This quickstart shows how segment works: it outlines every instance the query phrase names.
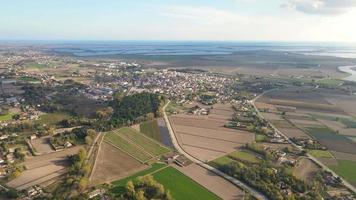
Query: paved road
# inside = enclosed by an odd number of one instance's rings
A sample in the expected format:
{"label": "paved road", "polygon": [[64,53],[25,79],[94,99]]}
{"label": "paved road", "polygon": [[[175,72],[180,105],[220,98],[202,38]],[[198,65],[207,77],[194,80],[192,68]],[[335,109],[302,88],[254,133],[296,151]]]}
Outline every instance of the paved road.
{"label": "paved road", "polygon": [[[331,172],[335,177],[340,177],[343,182],[344,185],[348,188],[355,193],[356,193],[356,188],[351,184],[338,175],[328,167],[314,157],[308,153],[307,152],[307,157],[312,160],[317,164],[324,170]],[[270,122],[270,126],[278,133],[287,139],[290,144],[297,148],[301,150],[304,150],[303,147],[299,146],[289,139],[289,137],[279,130],[272,124]],[[276,90],[277,89],[273,89],[264,92],[257,96],[252,100],[252,104],[258,115],[263,119],[265,119],[264,117],[255,105],[255,101],[259,98],[265,94],[274,90]]]}
{"label": "paved road", "polygon": [[185,151],[179,143],[177,138],[166,113],[165,110],[170,101],[163,107],[163,109],[164,119],[167,125],[168,130],[172,140],[173,145],[178,152],[182,154],[195,163],[204,168],[211,171],[216,174],[224,178],[232,183],[237,186],[245,190],[250,192],[254,197],[260,200],[268,200],[268,198],[266,197],[261,193],[253,188],[234,178],[216,169],[211,166],[206,164],[202,161],[195,157]]}

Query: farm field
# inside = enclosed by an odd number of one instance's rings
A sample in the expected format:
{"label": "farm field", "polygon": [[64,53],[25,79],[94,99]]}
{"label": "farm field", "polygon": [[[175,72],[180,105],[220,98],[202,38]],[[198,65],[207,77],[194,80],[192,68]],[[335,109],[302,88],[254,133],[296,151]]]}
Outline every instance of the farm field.
{"label": "farm field", "polygon": [[356,186],[356,161],[342,160],[338,160],[337,163],[337,165],[330,165],[329,167],[339,175],[344,178],[348,181],[355,186]]}
{"label": "farm field", "polygon": [[325,150],[312,150],[308,151],[308,153],[317,158],[332,158],[334,157],[329,151]]}
{"label": "farm field", "polygon": [[175,165],[174,167],[178,170],[198,183],[223,199],[227,200],[242,199],[243,199],[244,195],[244,191],[234,185],[228,181],[223,178],[196,164],[192,164],[186,167],[179,167]]}
{"label": "farm field", "polygon": [[[356,108],[355,104],[356,100],[355,95],[346,94],[340,91],[325,89],[309,89],[306,87],[300,87],[293,89],[285,89],[272,92],[257,100],[263,103],[269,103],[278,106],[280,102],[284,105],[294,106],[297,108],[292,112],[287,112],[286,116],[293,124],[302,129],[311,137],[316,139],[324,146],[328,148],[328,151],[321,151],[315,150],[309,151],[309,153],[328,166],[339,175],[343,177],[351,183],[355,185],[356,181],[355,177],[356,161],[356,144],[355,140],[356,132],[356,121],[354,117],[356,113]],[[282,127],[277,125],[278,129],[290,137],[295,134],[288,131],[288,127],[279,120],[275,120],[284,126]],[[309,107],[314,105],[314,108]]]}
{"label": "farm field", "polygon": [[69,114],[65,113],[58,112],[56,113],[47,113],[43,115],[41,115],[39,119],[35,122],[39,124],[54,125],[61,121],[65,119],[68,119],[72,117]]}
{"label": "farm field", "polygon": [[175,132],[177,136],[178,140],[186,151],[197,158],[204,161],[208,160],[212,160],[216,158],[237,150],[240,147],[255,140],[255,134],[245,131],[230,129],[223,127],[226,121],[222,121],[203,116],[199,116],[185,115],[182,114],[178,115],[169,117],[172,124],[172,127]]}
{"label": "farm field", "polygon": [[169,152],[170,150],[164,147],[153,140],[147,137],[142,134],[131,128],[123,128],[107,133],[104,140],[119,149],[135,158],[141,162],[146,162],[151,159],[162,154]]}
{"label": "farm field", "polygon": [[147,175],[164,168],[168,166],[167,165],[163,163],[154,163],[149,167],[143,170],[133,174],[129,176],[112,182],[113,187],[111,190],[112,193],[119,194],[123,192],[128,181],[133,180],[141,176],[143,176]]}
{"label": "farm field", "polygon": [[320,169],[314,162],[307,158],[301,158],[293,169],[293,175],[300,179],[304,181],[311,181],[317,171],[321,170]]}
{"label": "farm field", "polygon": [[111,181],[122,178],[129,175],[139,171],[145,169],[147,166],[134,159],[125,153],[121,151],[113,146],[105,142],[102,142],[96,162],[96,166],[93,170],[90,182],[91,185],[95,185]]}
{"label": "farm field", "polygon": [[172,140],[171,139],[166,123],[163,118],[159,118],[158,117],[157,122],[159,128],[161,139],[161,143],[168,147],[173,148]]}
{"label": "farm field", "polygon": [[230,158],[234,160],[236,160],[242,162],[252,163],[255,164],[260,162],[261,160],[256,156],[252,153],[243,151],[235,151],[237,152],[233,152],[227,155]]}
{"label": "farm field", "polygon": [[54,149],[51,147],[50,142],[50,136],[44,136],[46,137],[37,138],[33,140],[30,141],[35,151],[39,154],[43,154],[47,153],[54,152]]}
{"label": "farm field", "polygon": [[164,187],[170,191],[172,195],[175,200],[200,199],[209,200],[216,200],[220,198],[188,177],[176,169],[172,167],[167,167],[153,174],[154,179],[161,183]]}
{"label": "farm field", "polygon": [[330,150],[347,153],[356,154],[356,145],[353,141],[346,137],[342,135],[338,134],[332,130],[326,127],[311,127],[306,129],[307,132],[312,136],[317,139],[320,143],[324,145]]}
{"label": "farm field", "polygon": [[146,121],[141,123],[140,126],[140,132],[153,139],[157,141],[161,142],[161,140],[160,131],[156,120],[149,120],[151,121]]}
{"label": "farm field", "polygon": [[32,157],[27,158],[27,159],[23,164],[27,169],[18,177],[7,183],[8,186],[15,188],[18,190],[22,190],[35,185],[39,185],[46,182],[57,178],[62,175],[66,172],[66,167],[68,166],[67,157],[69,155],[76,154],[82,146],[77,146],[71,148],[60,151]]}
{"label": "farm field", "polygon": [[230,104],[216,104],[210,112],[211,114],[202,116],[198,115],[181,114],[175,115],[169,117],[170,122],[179,142],[187,153],[188,152],[193,156],[203,161],[208,161],[213,160],[224,155],[235,151],[245,144],[255,141],[255,134],[245,131],[226,128],[224,126],[227,120],[232,117],[233,112]]}

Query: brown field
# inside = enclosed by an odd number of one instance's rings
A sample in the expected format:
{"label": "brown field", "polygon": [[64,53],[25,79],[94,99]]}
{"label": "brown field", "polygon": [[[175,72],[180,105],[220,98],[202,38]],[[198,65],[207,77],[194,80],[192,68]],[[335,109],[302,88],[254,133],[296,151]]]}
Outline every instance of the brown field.
{"label": "brown field", "polygon": [[279,130],[286,135],[291,138],[295,137],[296,138],[310,138],[310,136],[304,132],[297,128],[278,128],[278,130]]}
{"label": "brown field", "polygon": [[335,159],[342,160],[349,160],[356,161],[356,154],[344,153],[343,152],[331,151],[331,153],[337,158]]}
{"label": "brown field", "polygon": [[34,148],[36,152],[37,153],[42,154],[54,152],[54,150],[51,146],[49,142],[50,138],[50,136],[45,136],[47,137],[36,138],[38,139],[31,140],[31,143]]}
{"label": "brown field", "polygon": [[262,114],[266,119],[271,120],[283,120],[280,114],[274,113],[262,113]]}
{"label": "brown field", "polygon": [[316,172],[320,169],[314,162],[309,159],[305,158],[301,158],[296,165],[293,170],[293,175],[300,179],[304,181],[311,181]]}
{"label": "brown field", "polygon": [[305,126],[309,127],[312,126],[322,126],[322,124],[320,122],[312,120],[308,120],[296,119],[291,119],[290,122],[298,126],[304,127]]}
{"label": "brown field", "polygon": [[280,128],[294,128],[294,126],[287,121],[283,119],[281,120],[269,120],[267,117],[266,119],[268,120],[275,126],[279,129]]}
{"label": "brown field", "polygon": [[175,168],[182,172],[184,174],[192,179],[218,196],[223,199],[226,200],[243,199],[244,195],[244,191],[234,185],[228,181],[221,177],[211,172],[210,171],[195,164],[191,164],[191,165],[182,168],[175,165]]}
{"label": "brown field", "polygon": [[256,102],[255,104],[258,109],[269,109],[270,111],[272,110],[276,110],[275,106],[272,104],[265,103],[261,102]]}
{"label": "brown field", "polygon": [[142,164],[125,153],[105,142],[102,142],[101,145],[98,157],[96,161],[96,166],[91,176],[90,185],[95,185],[103,183],[108,182],[122,178],[134,173],[142,170],[148,166]]}
{"label": "brown field", "polygon": [[68,166],[67,157],[69,155],[76,154],[82,146],[77,146],[72,148],[71,148],[60,151],[32,157],[29,157],[23,164],[27,169],[18,177],[11,181],[7,183],[7,185],[16,189],[19,190],[25,189],[32,186],[41,184],[54,179],[58,178],[66,172],[66,167]]}
{"label": "brown field", "polygon": [[[208,161],[237,150],[240,147],[246,143],[254,142],[254,134],[250,133],[250,132],[224,128],[223,126],[227,120],[217,119],[218,112],[222,118],[228,114],[232,114],[232,111],[220,109],[211,116],[198,116],[181,114],[170,117],[170,121],[179,141],[187,152],[199,159],[203,161]],[[228,119],[230,116],[227,116]]]}

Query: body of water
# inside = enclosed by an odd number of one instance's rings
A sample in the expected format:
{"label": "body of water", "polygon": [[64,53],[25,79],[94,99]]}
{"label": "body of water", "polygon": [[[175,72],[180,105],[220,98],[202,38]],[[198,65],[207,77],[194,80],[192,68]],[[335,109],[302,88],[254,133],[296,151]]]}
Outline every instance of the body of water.
{"label": "body of water", "polygon": [[112,41],[113,42],[106,41],[104,42],[70,42],[54,43],[50,45],[52,50],[58,53],[69,53],[78,56],[88,57],[93,56],[118,55],[142,55],[146,56],[155,55],[160,56],[169,55],[173,56],[186,55],[228,55],[238,52],[263,50],[272,51],[280,51],[304,54],[307,55],[316,55],[331,56],[349,58],[356,58],[356,47],[343,44],[321,43],[299,43],[277,42],[167,42],[152,42],[144,41],[140,42],[128,41],[124,42]]}
{"label": "body of water", "polygon": [[341,71],[349,74],[351,75],[343,79],[348,81],[352,81],[356,82],[356,66],[342,66],[338,68]]}

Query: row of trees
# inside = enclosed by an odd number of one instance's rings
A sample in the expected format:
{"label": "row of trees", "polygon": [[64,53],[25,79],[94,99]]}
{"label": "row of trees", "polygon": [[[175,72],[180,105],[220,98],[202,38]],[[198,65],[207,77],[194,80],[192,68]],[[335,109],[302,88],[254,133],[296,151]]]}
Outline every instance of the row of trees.
{"label": "row of trees", "polygon": [[169,191],[165,189],[163,185],[154,180],[152,176],[151,175],[147,175],[147,176],[140,177],[138,178],[134,181],[129,181],[126,186],[125,191],[125,192],[121,197],[121,199],[130,200],[145,200],[150,199],[169,200],[173,200],[173,199]]}

